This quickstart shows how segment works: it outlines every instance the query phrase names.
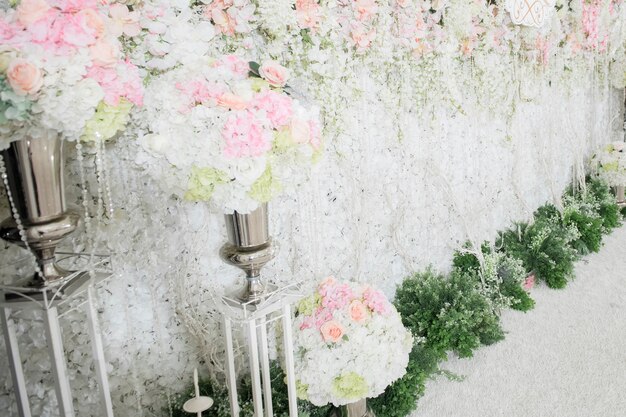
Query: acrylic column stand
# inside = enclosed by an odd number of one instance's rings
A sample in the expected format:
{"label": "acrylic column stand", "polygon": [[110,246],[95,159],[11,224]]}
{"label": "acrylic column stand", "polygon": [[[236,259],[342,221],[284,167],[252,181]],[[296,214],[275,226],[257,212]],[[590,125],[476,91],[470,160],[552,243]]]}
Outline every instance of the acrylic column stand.
{"label": "acrylic column stand", "polygon": [[297,285],[291,285],[286,287],[268,292],[263,301],[257,304],[248,303],[244,304],[237,300],[226,296],[222,297],[222,304],[220,309],[223,316],[227,358],[227,374],[231,412],[231,417],[239,417],[240,409],[237,398],[237,380],[235,368],[235,356],[233,338],[233,327],[240,327],[246,336],[247,340],[252,387],[254,410],[254,417],[272,417],[273,413],[269,350],[267,330],[267,326],[274,321],[280,321],[282,325],[284,343],[283,347],[288,389],[289,409],[289,417],[298,417],[295,378],[292,327],[292,305],[297,301],[302,298]]}
{"label": "acrylic column stand", "polygon": [[[66,366],[66,359],[64,354],[60,320],[65,315],[84,306],[87,318],[86,323],[90,335],[97,380],[106,417],[113,417],[113,412],[100,329],[94,304],[95,294],[95,285],[112,277],[109,257],[94,255],[97,260],[90,268],[91,272],[83,270],[76,272],[64,279],[59,287],[38,289],[21,286],[0,285],[0,316],[17,404],[19,417],[32,417],[26,388],[26,384],[15,326],[15,320],[11,317],[13,313],[26,310],[38,310],[42,312],[55,387],[60,416],[65,417],[75,417],[73,402]],[[68,255],[65,259],[89,258],[90,255],[76,255]]]}

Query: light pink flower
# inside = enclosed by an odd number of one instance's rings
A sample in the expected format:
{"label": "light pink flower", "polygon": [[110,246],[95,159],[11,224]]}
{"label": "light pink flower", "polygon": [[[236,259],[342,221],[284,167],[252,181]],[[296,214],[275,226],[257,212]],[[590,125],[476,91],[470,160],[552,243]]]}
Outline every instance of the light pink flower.
{"label": "light pink flower", "polygon": [[275,87],[283,87],[286,83],[289,77],[289,71],[284,67],[275,61],[269,60],[263,62],[259,69],[259,75],[264,79],[271,85]]}
{"label": "light pink flower", "polygon": [[535,276],[536,275],[532,274],[527,277],[526,278],[523,284],[523,286],[524,290],[529,291],[534,287],[535,283]]}
{"label": "light pink flower", "polygon": [[325,342],[330,342],[335,343],[341,340],[344,334],[344,328],[340,323],[335,320],[332,320],[325,323],[320,327],[320,331]]}
{"label": "light pink flower", "polygon": [[24,59],[17,58],[10,63],[7,69],[6,75],[9,83],[16,94],[22,96],[33,94],[39,91],[43,84],[43,75],[41,70],[32,63]]}
{"label": "light pink flower", "polygon": [[241,97],[232,93],[226,92],[217,98],[217,105],[234,110],[241,110],[245,109],[248,105],[248,101]]}
{"label": "light pink flower", "polygon": [[322,143],[321,136],[320,127],[317,121],[313,120],[309,120],[310,138],[310,144],[315,150],[319,149]]}
{"label": "light pink flower", "polygon": [[101,40],[90,46],[90,54],[95,65],[106,67],[110,67],[115,65],[118,61],[120,52],[117,45],[110,43],[106,41]]}
{"label": "light pink flower", "polygon": [[364,304],[371,310],[375,313],[386,315],[389,311],[389,303],[384,294],[381,292],[370,287],[365,290],[363,294]]}
{"label": "light pink flower", "polygon": [[308,28],[310,29],[314,29],[318,28],[321,19],[321,15],[320,6],[316,0],[296,0],[295,7],[296,5],[296,16],[299,26],[304,29]]}
{"label": "light pink flower", "polygon": [[97,41],[96,31],[88,25],[88,20],[85,15],[77,14],[74,15],[66,14],[61,18],[57,18],[54,25],[62,25],[61,32],[62,30],[62,42],[67,43],[65,44],[81,47],[88,46],[93,44]]}
{"label": "light pink flower", "polygon": [[270,131],[265,130],[259,121],[255,119],[254,114],[248,111],[241,111],[231,116],[226,122],[222,131],[222,137],[225,142],[224,155],[231,158],[252,157],[261,156],[271,149],[271,135]]}
{"label": "light pink flower", "polygon": [[139,73],[138,68],[128,61],[122,61],[115,67],[107,67],[93,66],[89,68],[86,77],[94,79],[100,85],[104,92],[104,102],[109,105],[115,106],[119,104],[120,98],[124,97],[136,105],[141,106],[143,103],[143,85]]}
{"label": "light pink flower", "polygon": [[224,94],[225,88],[216,84],[210,85],[205,79],[196,79],[183,82],[176,83],[176,88],[186,96],[187,100],[186,104],[179,111],[186,113],[193,107],[199,104],[216,104],[218,97]]}
{"label": "light pink flower", "polygon": [[218,60],[215,64],[215,66],[224,66],[236,76],[235,78],[242,79],[247,78],[250,68],[249,64],[247,61],[236,55],[225,55]]}
{"label": "light pink flower", "polygon": [[376,36],[376,29],[367,30],[365,26],[358,24],[353,24],[351,32],[351,37],[358,51],[362,51],[370,47],[372,43]]}
{"label": "light pink flower", "polygon": [[331,286],[335,285],[337,282],[334,276],[328,276],[321,281],[319,285],[320,289],[322,287]]}
{"label": "light pink flower", "polygon": [[292,99],[289,97],[271,90],[267,90],[256,95],[253,105],[258,109],[265,111],[266,116],[272,125],[272,127],[276,129],[282,126],[288,125],[293,114],[293,106]]}
{"label": "light pink flower", "polygon": [[139,13],[135,11],[131,12],[126,5],[115,3],[109,7],[109,13],[112,20],[111,31],[113,35],[117,37],[123,34],[130,37],[136,36],[140,33],[141,29],[139,22]]}
{"label": "light pink flower", "polygon": [[353,300],[349,306],[349,310],[350,316],[352,320],[358,323],[362,323],[366,321],[368,317],[367,307],[359,300]]}
{"label": "light pink flower", "polygon": [[86,10],[81,10],[78,14],[88,28],[91,29],[95,37],[99,40],[105,33],[106,29],[104,21],[101,16],[96,10],[92,9],[84,9]]}
{"label": "light pink flower", "polygon": [[22,0],[16,10],[17,14],[17,18],[20,23],[25,26],[28,26],[40,19],[46,16],[51,7],[45,0]]}
{"label": "light pink flower", "polygon": [[378,9],[378,4],[377,6],[376,0],[354,0],[354,6],[356,13],[356,18],[360,21],[366,21],[372,19],[375,15]]}
{"label": "light pink flower", "polygon": [[74,13],[86,9],[96,9],[98,4],[98,0],[51,0],[50,4],[66,13]]}
{"label": "light pink flower", "polygon": [[305,120],[299,119],[294,117],[291,121],[289,127],[292,138],[294,142],[302,144],[303,143],[309,143],[311,139],[311,128],[309,122]]}

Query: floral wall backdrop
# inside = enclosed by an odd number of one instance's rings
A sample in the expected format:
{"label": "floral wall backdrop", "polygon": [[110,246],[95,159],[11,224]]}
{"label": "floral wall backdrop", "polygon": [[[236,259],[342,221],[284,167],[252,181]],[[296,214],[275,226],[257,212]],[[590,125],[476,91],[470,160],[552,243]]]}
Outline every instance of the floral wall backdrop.
{"label": "floral wall backdrop", "polygon": [[[435,1],[220,1],[189,4],[184,1],[115,3],[108,12],[126,38],[122,48],[141,69],[149,89],[151,79],[199,58],[234,54],[254,61],[276,60],[290,69],[290,85],[318,107],[323,118],[324,155],[313,168],[308,182],[293,185],[270,205],[272,234],[281,245],[280,255],[264,269],[266,279],[279,283],[301,282],[309,290],[326,275],[375,284],[391,296],[405,275],[429,265],[445,271],[452,255],[465,241],[482,242],[513,221],[530,219],[534,209],[548,200],[557,204],[564,186],[583,177],[587,160],[600,144],[622,139],[622,91],[626,73],[625,38],[626,8],[618,1],[558,1],[548,23],[540,29],[512,25],[501,2]],[[242,280],[241,273],[219,260],[218,250],[226,238],[222,214],[207,203],[185,201],[173,195],[173,186],[153,174],[169,169],[168,161],[156,158],[142,139],[151,132],[141,108],[132,113],[131,126],[105,147],[114,213],[104,218],[97,234],[100,250],[111,252],[116,275],[99,289],[99,306],[115,409],[122,416],[167,416],[170,397],[188,384],[194,366],[220,377],[223,348],[214,298]],[[35,415],[55,415],[55,400],[39,317],[22,321],[18,330],[27,361],[25,365]],[[89,361],[90,347],[78,312],[65,321],[65,343],[78,413],[82,416],[98,415],[94,373]],[[70,144],[68,199],[79,208],[81,191],[76,153]],[[15,409],[5,355],[0,355],[0,409]],[[7,247],[0,252],[4,264],[20,256],[20,249]],[[93,184],[95,155],[87,150],[85,162]],[[88,245],[79,231],[70,243],[76,251]],[[176,109],[163,109],[169,118]]]}

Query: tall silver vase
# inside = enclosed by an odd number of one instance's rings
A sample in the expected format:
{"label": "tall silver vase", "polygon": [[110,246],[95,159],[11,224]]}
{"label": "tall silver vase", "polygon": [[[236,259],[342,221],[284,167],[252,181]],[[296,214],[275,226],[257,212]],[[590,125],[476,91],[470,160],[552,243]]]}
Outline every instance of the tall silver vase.
{"label": "tall silver vase", "polygon": [[23,246],[25,239],[36,258],[42,274],[35,276],[32,286],[45,286],[70,274],[55,263],[55,250],[60,241],[76,229],[80,217],[75,213],[67,211],[65,201],[63,172],[64,162],[63,141],[55,134],[51,133],[47,138],[23,139],[11,143],[9,148],[1,152],[5,166],[10,195],[11,195],[25,234],[24,241],[21,236],[16,221],[13,217],[6,218],[0,225],[0,237],[12,243]]}
{"label": "tall silver vase", "polygon": [[263,266],[275,257],[278,248],[269,235],[268,218],[268,206],[266,202],[250,213],[240,213],[236,211],[232,214],[225,215],[225,220],[228,239],[228,243],[224,244],[220,251],[221,258],[227,263],[243,270],[246,275],[245,286],[234,297],[243,304],[257,304],[263,300],[266,289],[261,279],[260,273]]}
{"label": "tall silver vase", "polygon": [[375,417],[375,415],[371,409],[367,405],[367,400],[364,398],[353,403],[338,407],[333,407],[329,413],[328,417]]}

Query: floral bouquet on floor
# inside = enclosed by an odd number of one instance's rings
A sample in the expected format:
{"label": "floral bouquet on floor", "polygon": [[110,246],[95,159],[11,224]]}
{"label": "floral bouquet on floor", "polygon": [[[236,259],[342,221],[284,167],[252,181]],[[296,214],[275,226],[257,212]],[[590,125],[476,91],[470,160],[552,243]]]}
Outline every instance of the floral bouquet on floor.
{"label": "floral bouquet on floor", "polygon": [[338,407],[369,397],[375,397],[384,392],[385,388],[405,374],[413,344],[413,336],[403,325],[399,314],[383,293],[369,286],[350,282],[341,283],[330,277],[321,282],[314,294],[302,300],[297,307],[297,315],[294,325],[295,371],[298,396],[320,406],[331,403]]}
{"label": "floral bouquet on floor", "polygon": [[142,105],[143,85],[136,67],[122,58],[116,24],[109,14],[109,9],[97,0],[23,0],[14,8],[0,12],[0,149],[6,148],[11,141],[27,137],[36,138],[55,132],[68,140],[108,138],[124,127],[132,105]]}
{"label": "floral bouquet on floor", "polygon": [[597,164],[598,168],[598,174],[608,185],[617,187],[622,186],[626,186],[626,142],[618,141],[607,145],[594,155],[593,162]]}
{"label": "floral bouquet on floor", "polygon": [[[270,60],[259,66],[234,55],[228,55],[215,59],[198,57],[197,62],[180,66],[153,79],[146,92],[146,101],[140,122],[148,133],[139,139],[145,152],[137,160],[169,191],[191,201],[208,201],[226,213],[238,212],[247,213],[278,195],[286,185],[297,185],[306,179],[309,168],[321,151],[320,131],[317,110],[306,107],[284,90],[288,76],[287,69]],[[164,169],[151,161],[150,157],[168,161],[168,166]]]}

